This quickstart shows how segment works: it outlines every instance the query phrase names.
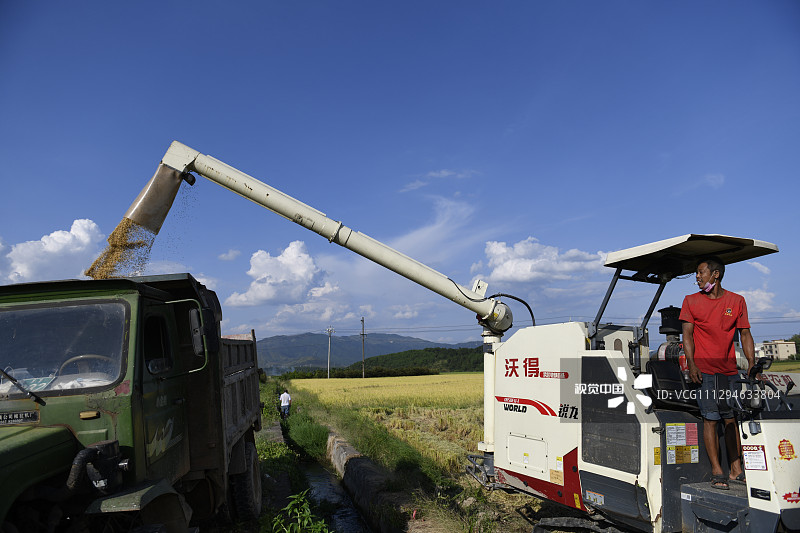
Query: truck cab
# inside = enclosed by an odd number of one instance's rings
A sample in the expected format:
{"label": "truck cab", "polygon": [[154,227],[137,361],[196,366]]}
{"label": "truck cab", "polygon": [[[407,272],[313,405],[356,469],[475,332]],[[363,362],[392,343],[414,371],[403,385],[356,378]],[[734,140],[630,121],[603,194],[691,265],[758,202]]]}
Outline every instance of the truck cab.
{"label": "truck cab", "polygon": [[253,435],[261,426],[255,341],[222,339],[219,328],[222,312],[216,295],[188,274],[101,280],[73,280],[0,286],[0,433],[0,523],[8,530],[32,531],[30,524],[82,520],[89,526],[123,520],[133,527],[160,522],[169,531],[185,531],[188,523],[215,515],[235,492],[231,509],[236,518],[251,518],[260,511],[260,479]]}

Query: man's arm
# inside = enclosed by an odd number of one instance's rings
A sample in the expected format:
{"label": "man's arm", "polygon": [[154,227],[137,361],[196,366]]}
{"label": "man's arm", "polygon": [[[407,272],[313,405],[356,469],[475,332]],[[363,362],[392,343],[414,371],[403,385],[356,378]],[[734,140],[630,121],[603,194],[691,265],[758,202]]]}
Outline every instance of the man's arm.
{"label": "man's arm", "polygon": [[683,347],[687,362],[689,372],[689,376],[692,382],[697,383],[702,383],[702,376],[694,360],[694,341],[693,336],[694,328],[694,324],[690,322],[684,322],[682,326],[683,340]]}
{"label": "man's arm", "polygon": [[743,352],[748,362],[748,374],[755,364],[755,350],[753,337],[749,328],[742,328],[740,331],[740,339]]}

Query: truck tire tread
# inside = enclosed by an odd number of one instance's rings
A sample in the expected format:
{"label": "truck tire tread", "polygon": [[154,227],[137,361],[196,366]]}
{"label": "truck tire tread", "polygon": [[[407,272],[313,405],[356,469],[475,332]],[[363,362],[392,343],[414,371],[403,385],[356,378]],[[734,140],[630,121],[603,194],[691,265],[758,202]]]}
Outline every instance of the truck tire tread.
{"label": "truck tire tread", "polygon": [[240,521],[247,521],[252,520],[260,516],[262,504],[261,479],[257,451],[254,443],[247,441],[245,445],[245,454],[246,472],[230,476],[231,505],[235,518]]}

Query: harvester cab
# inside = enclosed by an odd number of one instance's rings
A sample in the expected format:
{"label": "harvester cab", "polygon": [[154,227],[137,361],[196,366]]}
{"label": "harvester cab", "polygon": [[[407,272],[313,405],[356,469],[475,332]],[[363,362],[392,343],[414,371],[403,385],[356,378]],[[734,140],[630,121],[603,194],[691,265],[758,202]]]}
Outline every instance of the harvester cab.
{"label": "harvester cab", "polygon": [[[486,487],[527,493],[590,513],[581,526],[591,530],[604,520],[615,527],[635,531],[780,531],[800,528],[800,473],[793,446],[800,442],[799,411],[792,409],[797,397],[787,396],[798,377],[783,373],[764,373],[764,381],[742,374],[723,399],[739,414],[745,482],[730,484],[730,491],[711,487],[711,466],[703,444],[703,423],[697,407],[698,387],[688,379],[680,336],[679,308],[672,306],[660,309],[662,324],[658,331],[668,338],[658,349],[650,352],[647,325],[669,280],[694,274],[699,257],[716,254],[726,265],[777,252],[777,246],[763,241],[718,235],[690,234],[608,254],[605,265],[616,270],[593,322],[539,325],[519,330],[505,342],[494,345],[494,390],[485,397],[494,404],[488,423],[495,441],[481,443],[482,455],[471,456],[468,471]],[[619,280],[652,284],[655,293],[641,323],[632,327],[601,322]],[[540,520],[538,528],[576,526],[581,519],[556,518]],[[720,428],[722,465],[726,465],[724,437]],[[747,360],[741,355],[739,369],[747,371]],[[765,372],[769,360],[758,360]]]}
{"label": "harvester cab", "polygon": [[[710,487],[710,464],[703,445],[703,424],[696,407],[695,391],[681,370],[680,322],[674,306],[662,309],[662,332],[668,340],[651,355],[647,325],[669,280],[695,272],[697,258],[714,253],[728,265],[778,251],[775,245],[757,240],[715,235],[686,235],[608,254],[606,265],[616,270],[594,321],[538,325],[526,326],[504,339],[513,322],[511,310],[500,298],[518,299],[505,294],[486,295],[486,284],[478,281],[469,288],[223,162],[175,141],[164,155],[159,170],[125,217],[156,233],[182,180],[192,182],[194,172],[448,299],[477,314],[484,342],[484,440],[476,445],[481,454],[470,456],[469,472],[487,488],[525,493],[585,512],[587,528],[597,530],[598,519],[610,522],[612,527],[641,531],[773,531],[800,528],[800,464],[793,447],[800,442],[799,410],[792,409],[792,396],[772,394],[793,379],[788,374],[765,374],[773,388],[743,375],[736,409],[747,422],[741,426],[746,482],[724,491]],[[655,294],[641,323],[635,327],[601,322],[615,286],[621,279],[655,285]]]}

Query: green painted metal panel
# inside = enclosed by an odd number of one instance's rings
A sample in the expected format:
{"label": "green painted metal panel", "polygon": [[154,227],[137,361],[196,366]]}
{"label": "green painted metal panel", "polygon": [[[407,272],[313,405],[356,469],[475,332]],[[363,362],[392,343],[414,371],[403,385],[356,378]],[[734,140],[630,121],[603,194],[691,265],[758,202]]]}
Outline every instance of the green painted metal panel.
{"label": "green painted metal panel", "polygon": [[3,487],[0,498],[0,517],[4,517],[12,503],[24,489],[69,469],[74,456],[81,447],[68,429],[64,427],[38,427],[30,425],[0,427],[0,487]]}

